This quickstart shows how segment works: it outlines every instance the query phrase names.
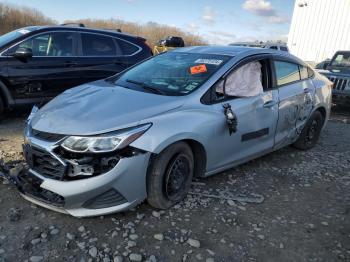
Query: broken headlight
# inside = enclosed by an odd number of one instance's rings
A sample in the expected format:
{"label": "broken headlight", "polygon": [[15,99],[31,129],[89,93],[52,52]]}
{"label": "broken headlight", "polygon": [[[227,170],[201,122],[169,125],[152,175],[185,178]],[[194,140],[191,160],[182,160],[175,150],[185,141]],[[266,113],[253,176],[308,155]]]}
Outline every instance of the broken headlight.
{"label": "broken headlight", "polygon": [[105,153],[112,152],[118,149],[121,149],[127,146],[138,138],[150,128],[152,124],[146,124],[140,126],[119,131],[96,136],[69,136],[62,142],[61,146],[67,150],[72,152],[81,153],[89,152],[94,153]]}

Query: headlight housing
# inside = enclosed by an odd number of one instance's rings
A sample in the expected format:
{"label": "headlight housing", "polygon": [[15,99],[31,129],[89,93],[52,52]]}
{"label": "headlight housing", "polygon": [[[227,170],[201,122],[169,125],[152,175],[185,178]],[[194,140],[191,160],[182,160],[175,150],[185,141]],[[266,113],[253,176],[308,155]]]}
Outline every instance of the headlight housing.
{"label": "headlight housing", "polygon": [[152,124],[146,124],[139,126],[119,131],[95,136],[70,136],[65,139],[61,144],[63,148],[71,152],[80,153],[84,153],[88,152],[93,153],[105,153],[112,152],[116,150],[121,149],[127,146],[138,138],[150,128]]}

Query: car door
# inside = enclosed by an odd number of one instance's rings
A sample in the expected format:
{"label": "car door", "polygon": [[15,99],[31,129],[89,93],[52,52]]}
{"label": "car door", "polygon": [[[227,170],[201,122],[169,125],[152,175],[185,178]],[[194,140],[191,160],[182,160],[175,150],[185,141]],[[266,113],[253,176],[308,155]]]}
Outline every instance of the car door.
{"label": "car door", "polygon": [[303,66],[291,61],[281,60],[281,58],[276,58],[273,62],[276,82],[279,94],[279,116],[276,133],[275,144],[276,149],[292,143],[297,138],[309,117],[313,107],[315,96],[315,88],[312,81],[309,77],[307,67]]}
{"label": "car door", "polygon": [[122,71],[128,67],[128,57],[124,56],[118,45],[116,44],[116,40],[112,37],[108,35],[99,34],[95,33],[87,33],[83,32],[85,33],[80,33],[80,41],[79,50],[78,67],[82,74],[81,82],[84,83],[106,78],[111,76]]}
{"label": "car door", "polygon": [[[235,97],[222,100],[221,98],[214,98],[212,106],[212,110],[223,116],[219,122],[216,133],[211,142],[212,157],[208,157],[208,165],[217,170],[222,169],[228,166],[241,163],[272,150],[274,143],[275,132],[278,116],[278,90],[272,88],[271,69],[269,59],[258,57],[265,60],[263,67],[264,90],[261,94],[251,97]],[[223,106],[228,103],[237,119],[237,129],[235,133],[230,134],[227,126]]]}
{"label": "car door", "polygon": [[[67,89],[77,85],[80,75],[75,69],[76,61],[75,62],[76,48],[76,34],[73,32],[63,32],[52,32],[42,33],[31,37],[17,44],[6,52],[8,56],[8,81],[12,87],[13,97],[17,99],[31,99],[36,98],[45,100],[55,96]],[[11,55],[15,53],[18,48],[31,48],[33,56],[24,60],[18,59]]]}

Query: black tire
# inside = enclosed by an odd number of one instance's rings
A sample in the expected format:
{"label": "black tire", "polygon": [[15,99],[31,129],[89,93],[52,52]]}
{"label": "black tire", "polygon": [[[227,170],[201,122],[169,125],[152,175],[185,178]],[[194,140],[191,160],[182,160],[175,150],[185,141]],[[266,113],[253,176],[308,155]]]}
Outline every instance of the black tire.
{"label": "black tire", "polygon": [[179,202],[185,197],[190,188],[194,172],[194,159],[192,150],[186,142],[177,142],[164,150],[158,155],[153,158],[148,171],[147,180],[147,201],[152,206],[159,209],[167,209]]}
{"label": "black tire", "polygon": [[319,111],[315,111],[310,118],[303,129],[298,139],[293,145],[296,148],[302,150],[306,150],[310,149],[315,146],[319,139],[320,135],[324,122],[324,118],[320,112]]}

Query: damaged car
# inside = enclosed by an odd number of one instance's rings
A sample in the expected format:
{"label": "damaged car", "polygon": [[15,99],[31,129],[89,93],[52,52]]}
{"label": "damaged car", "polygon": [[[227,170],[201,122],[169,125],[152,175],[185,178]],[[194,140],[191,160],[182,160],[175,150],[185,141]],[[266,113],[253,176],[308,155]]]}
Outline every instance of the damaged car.
{"label": "damaged car", "polygon": [[330,114],[332,83],[299,59],[287,53],[271,50],[240,47],[203,47],[182,48],[158,55],[110,78],[82,85],[66,91],[38,110],[33,110],[27,121],[23,148],[29,171],[17,177],[17,185],[24,198],[46,208],[78,217],[95,216],[127,210],[146,200],[153,208],[166,209],[181,201],[189,191],[193,179],[212,175],[289,145],[304,150],[311,148],[316,144]]}

